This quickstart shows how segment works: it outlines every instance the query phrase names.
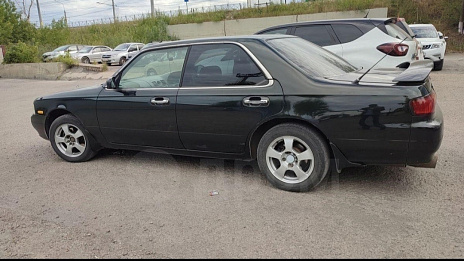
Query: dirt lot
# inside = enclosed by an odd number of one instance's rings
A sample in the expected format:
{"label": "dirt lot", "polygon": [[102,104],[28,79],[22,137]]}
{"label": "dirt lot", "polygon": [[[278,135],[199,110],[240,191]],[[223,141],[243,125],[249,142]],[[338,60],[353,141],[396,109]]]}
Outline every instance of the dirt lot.
{"label": "dirt lot", "polygon": [[[259,172],[256,163],[233,162],[124,151],[104,151],[90,162],[72,164],[63,161],[54,153],[48,141],[41,139],[30,124],[30,116],[33,112],[32,101],[41,95],[88,86],[102,81],[44,81],[0,79],[0,103],[4,107],[0,117],[0,163],[0,258],[307,258],[464,258],[464,252],[464,161],[464,91],[464,54],[451,54],[446,57],[443,71],[431,74],[445,118],[445,133],[436,169],[424,169],[409,167],[372,167],[347,169],[310,193],[290,193],[273,188]],[[220,193],[214,196],[208,194],[215,189]]]}

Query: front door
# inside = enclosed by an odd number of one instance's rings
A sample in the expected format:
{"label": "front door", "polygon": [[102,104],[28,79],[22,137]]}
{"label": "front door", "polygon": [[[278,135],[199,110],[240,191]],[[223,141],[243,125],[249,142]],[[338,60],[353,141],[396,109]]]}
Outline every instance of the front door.
{"label": "front door", "polygon": [[[97,114],[101,132],[109,143],[156,147],[171,148],[182,148],[177,129],[176,112],[176,96],[178,91],[183,63],[177,63],[177,67],[171,65],[169,60],[159,61],[159,57],[182,51],[184,57],[179,59],[185,59],[187,47],[160,49],[145,52],[138,56],[122,71],[115,77],[118,87],[114,89],[105,89],[99,96],[97,103]],[[161,74],[147,75],[147,68],[153,64],[167,68],[171,68]]]}

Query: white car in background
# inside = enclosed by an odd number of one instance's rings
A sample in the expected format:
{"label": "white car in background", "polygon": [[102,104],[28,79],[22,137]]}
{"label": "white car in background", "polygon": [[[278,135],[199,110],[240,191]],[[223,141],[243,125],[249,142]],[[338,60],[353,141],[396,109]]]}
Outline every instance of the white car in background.
{"label": "white car in background", "polygon": [[442,33],[436,30],[433,24],[410,24],[409,26],[416,36],[416,39],[421,42],[423,51],[424,53],[425,59],[431,59],[434,63],[434,70],[441,70],[443,66],[444,62],[444,58],[446,49],[446,39],[449,37],[444,37]]}
{"label": "white car in background", "polygon": [[103,53],[102,56],[102,63],[106,63],[109,65],[115,64],[122,65],[128,60],[128,58],[133,56],[141,50],[144,45],[143,43],[123,43],[114,48],[112,51]]}
{"label": "white car in background", "polygon": [[316,44],[333,53],[343,58],[353,65],[365,71],[374,66],[377,69],[406,68],[414,61],[421,59],[419,44],[412,36],[396,25],[398,18],[354,18],[352,19],[341,19],[314,21],[288,24],[271,27],[258,32],[255,34],[288,34],[295,35]]}
{"label": "white car in background", "polygon": [[102,54],[113,50],[110,47],[106,46],[88,46],[75,53],[71,54],[71,57],[79,62],[88,64],[96,62],[97,63],[101,63]]}

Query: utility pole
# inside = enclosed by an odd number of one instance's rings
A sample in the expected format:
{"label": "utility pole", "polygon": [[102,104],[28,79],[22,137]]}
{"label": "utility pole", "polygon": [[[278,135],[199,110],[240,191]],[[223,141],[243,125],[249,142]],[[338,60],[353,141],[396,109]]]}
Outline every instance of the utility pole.
{"label": "utility pole", "polygon": [[154,0],[150,0],[151,2],[151,15],[153,19],[154,16]]}
{"label": "utility pole", "polygon": [[113,12],[114,22],[115,24],[117,20],[116,19],[115,9],[114,0],[112,0],[112,6]]}
{"label": "utility pole", "polygon": [[38,12],[38,13],[40,24],[41,29],[43,26],[43,22],[42,18],[39,4],[39,0],[36,0]]}
{"label": "utility pole", "polygon": [[459,34],[464,34],[464,30],[463,26],[464,28],[463,22],[464,24],[464,0],[463,0],[462,9],[462,10],[459,23],[458,30]]}

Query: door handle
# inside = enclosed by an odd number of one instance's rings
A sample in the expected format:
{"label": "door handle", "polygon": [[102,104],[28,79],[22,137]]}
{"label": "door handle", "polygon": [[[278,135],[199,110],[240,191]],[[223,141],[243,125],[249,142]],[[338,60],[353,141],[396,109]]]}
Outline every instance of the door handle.
{"label": "door handle", "polygon": [[153,105],[168,105],[169,103],[169,98],[163,97],[155,97],[150,100],[150,103]]}
{"label": "door handle", "polygon": [[260,106],[265,107],[269,106],[270,101],[268,97],[261,97],[253,96],[251,97],[247,97],[243,99],[243,103],[244,105],[249,107],[252,106]]}

